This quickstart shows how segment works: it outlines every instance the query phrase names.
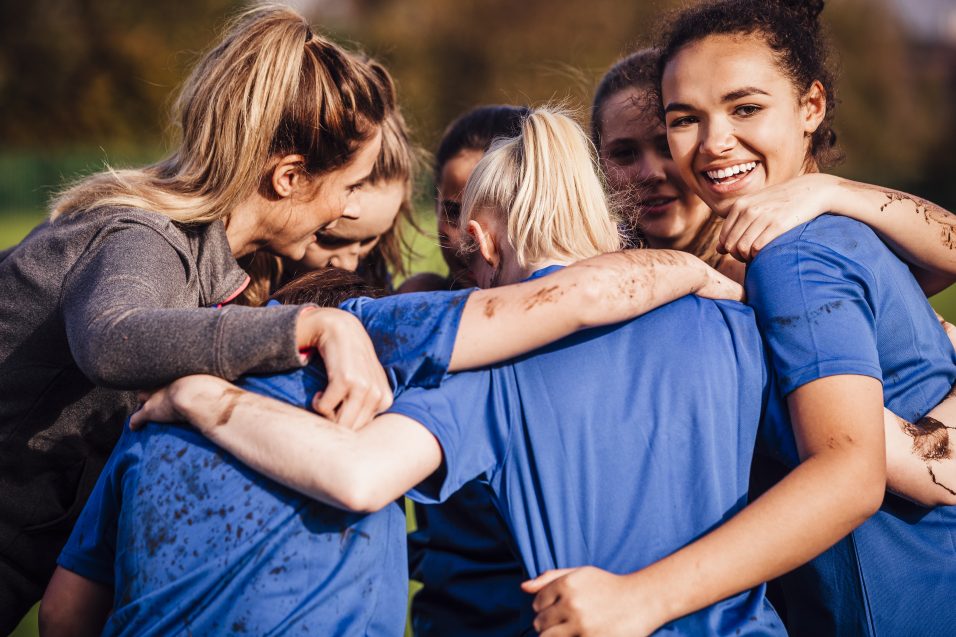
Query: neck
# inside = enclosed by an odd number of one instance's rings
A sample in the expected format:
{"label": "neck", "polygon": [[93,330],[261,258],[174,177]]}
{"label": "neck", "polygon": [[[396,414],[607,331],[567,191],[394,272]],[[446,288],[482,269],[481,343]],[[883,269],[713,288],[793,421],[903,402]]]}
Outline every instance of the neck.
{"label": "neck", "polygon": [[224,220],[227,238],[233,255],[237,258],[250,254],[260,247],[263,243],[257,232],[260,225],[258,221],[257,207],[253,197],[247,200],[235,208]]}

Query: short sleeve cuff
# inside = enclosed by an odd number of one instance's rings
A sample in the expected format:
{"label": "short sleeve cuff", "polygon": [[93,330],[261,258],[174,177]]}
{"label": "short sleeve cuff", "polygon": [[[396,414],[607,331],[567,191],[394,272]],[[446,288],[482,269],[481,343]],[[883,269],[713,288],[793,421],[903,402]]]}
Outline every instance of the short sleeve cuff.
{"label": "short sleeve cuff", "polygon": [[874,378],[883,383],[882,370],[868,361],[839,360],[831,361],[818,361],[787,374],[782,374],[778,381],[783,395],[787,395],[805,384],[821,378],[839,375],[860,375]]}
{"label": "short sleeve cuff", "polygon": [[68,550],[63,550],[60,554],[57,560],[57,564],[65,569],[77,574],[85,578],[110,587],[115,585],[113,563],[107,565],[98,560],[88,557],[90,556],[73,553]]}
{"label": "short sleeve cuff", "polygon": [[425,408],[411,404],[395,404],[387,412],[401,415],[416,421],[428,430],[438,440],[443,452],[442,466],[434,474],[412,489],[406,495],[413,501],[424,504],[437,504],[442,502],[452,495],[459,487],[451,484],[450,477],[455,475],[453,460],[456,454],[447,429]]}

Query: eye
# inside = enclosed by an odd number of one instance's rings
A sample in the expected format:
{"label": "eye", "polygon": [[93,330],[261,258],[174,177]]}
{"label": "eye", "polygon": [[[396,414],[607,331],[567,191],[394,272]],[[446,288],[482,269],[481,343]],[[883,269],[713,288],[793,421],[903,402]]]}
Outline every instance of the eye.
{"label": "eye", "polygon": [[348,185],[347,192],[350,195],[361,190],[365,186],[364,182],[360,182],[349,186]]}
{"label": "eye", "polygon": [[685,116],[677,117],[671,120],[667,125],[668,128],[685,128],[697,123],[699,121],[696,116]]}
{"label": "eye", "polygon": [[441,204],[441,213],[444,221],[450,225],[457,227],[460,217],[461,209],[461,205],[455,201],[445,200]]}
{"label": "eye", "polygon": [[743,117],[750,117],[758,113],[763,108],[758,105],[752,104],[746,104],[736,107],[734,110],[734,114]]}
{"label": "eye", "polygon": [[322,246],[328,249],[336,249],[350,244],[354,242],[354,240],[345,238],[338,237],[320,232],[316,234],[316,241]]}
{"label": "eye", "polygon": [[611,149],[608,154],[608,158],[615,164],[624,166],[632,164],[639,159],[640,153],[638,149],[631,146],[619,146]]}

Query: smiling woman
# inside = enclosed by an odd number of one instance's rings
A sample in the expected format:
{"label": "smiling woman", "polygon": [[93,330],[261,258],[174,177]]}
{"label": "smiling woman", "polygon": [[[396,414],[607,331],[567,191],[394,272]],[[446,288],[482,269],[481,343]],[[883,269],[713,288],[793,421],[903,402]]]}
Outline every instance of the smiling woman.
{"label": "smiling woman", "polygon": [[158,386],[187,373],[203,371],[229,379],[250,371],[281,371],[304,364],[299,348],[318,347],[330,371],[330,383],[318,408],[333,417],[337,412],[363,419],[390,404],[392,394],[366,334],[352,318],[330,309],[224,307],[247,287],[250,279],[235,260],[260,248],[299,259],[317,230],[360,204],[351,187],[367,178],[379,151],[381,123],[394,107],[393,85],[384,70],[359,59],[314,32],[300,15],[286,7],[261,6],[242,14],[193,70],[176,102],[178,141],[168,159],[141,169],[106,171],[77,183],[56,200],[50,219],[2,256],[0,270],[0,436],[0,634],[7,634],[41,595],[62,546],[136,400],[133,390]]}

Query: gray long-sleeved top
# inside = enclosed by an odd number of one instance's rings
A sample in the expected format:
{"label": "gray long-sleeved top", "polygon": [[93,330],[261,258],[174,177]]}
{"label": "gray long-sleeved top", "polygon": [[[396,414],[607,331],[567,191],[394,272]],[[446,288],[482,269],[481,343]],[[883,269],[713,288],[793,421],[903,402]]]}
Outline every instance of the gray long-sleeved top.
{"label": "gray long-sleeved top", "polygon": [[0,555],[51,564],[120,433],[125,418],[135,405],[134,389],[153,388],[190,373],[207,373],[231,379],[244,373],[279,371],[301,366],[295,342],[295,324],[300,307],[254,308],[217,306],[235,295],[248,279],[231,254],[222,222],[185,228],[160,215],[136,209],[103,208],[45,222],[14,248],[0,254]]}

